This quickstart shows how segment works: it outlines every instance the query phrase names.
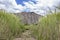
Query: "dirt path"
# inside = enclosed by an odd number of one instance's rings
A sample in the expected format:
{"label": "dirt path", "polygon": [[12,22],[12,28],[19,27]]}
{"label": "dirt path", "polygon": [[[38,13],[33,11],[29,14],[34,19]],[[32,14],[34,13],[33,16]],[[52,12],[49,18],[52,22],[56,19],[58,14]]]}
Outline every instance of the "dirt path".
{"label": "dirt path", "polygon": [[16,38],[13,40],[37,40],[35,38],[31,36],[31,31],[28,30],[24,32],[21,36],[21,38]]}

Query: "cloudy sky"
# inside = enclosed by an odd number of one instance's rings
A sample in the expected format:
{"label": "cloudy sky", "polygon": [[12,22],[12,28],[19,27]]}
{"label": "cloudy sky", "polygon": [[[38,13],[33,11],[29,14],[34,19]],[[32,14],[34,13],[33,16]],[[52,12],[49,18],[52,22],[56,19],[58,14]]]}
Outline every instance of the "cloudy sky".
{"label": "cloudy sky", "polygon": [[[22,12],[36,12],[38,14],[43,14],[44,13],[47,8],[48,10],[48,7],[52,9],[53,9],[53,6],[60,2],[60,0],[0,0],[0,9],[3,9],[8,11],[9,12],[15,12],[13,13]],[[44,9],[44,10],[43,11],[43,9]]]}

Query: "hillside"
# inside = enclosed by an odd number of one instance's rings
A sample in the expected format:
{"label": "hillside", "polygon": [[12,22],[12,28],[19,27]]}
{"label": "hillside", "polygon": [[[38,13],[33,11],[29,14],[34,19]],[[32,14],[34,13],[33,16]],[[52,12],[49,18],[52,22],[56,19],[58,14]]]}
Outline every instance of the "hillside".
{"label": "hillside", "polygon": [[20,17],[22,23],[27,24],[37,24],[39,20],[40,17],[41,19],[42,15],[37,14],[33,12],[22,12],[20,13],[13,13],[16,15],[19,17]]}
{"label": "hillside", "polygon": [[[0,11],[0,40],[60,40],[60,13],[53,13],[53,14],[49,14],[43,17],[41,15],[38,15],[32,12],[32,13],[25,13],[25,12],[22,12],[22,13],[16,13],[17,14],[7,13],[8,12]],[[23,25],[22,21],[25,23],[26,22],[27,23],[27,25]],[[35,24],[36,22],[35,21],[37,21],[38,24]],[[28,25],[28,23],[31,23],[31,25]],[[22,19],[22,20],[21,20]],[[25,20],[26,20],[26,21]],[[25,21],[25,22],[24,22]]]}

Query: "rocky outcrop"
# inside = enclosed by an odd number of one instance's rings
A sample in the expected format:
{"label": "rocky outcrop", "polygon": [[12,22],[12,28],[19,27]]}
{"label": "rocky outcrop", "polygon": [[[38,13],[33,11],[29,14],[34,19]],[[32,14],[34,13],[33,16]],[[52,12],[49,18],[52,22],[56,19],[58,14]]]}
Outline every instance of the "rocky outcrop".
{"label": "rocky outcrop", "polygon": [[33,12],[24,12],[20,13],[13,13],[16,15],[21,18],[21,22],[25,24],[37,24],[40,17],[42,17],[42,16],[37,14]]}

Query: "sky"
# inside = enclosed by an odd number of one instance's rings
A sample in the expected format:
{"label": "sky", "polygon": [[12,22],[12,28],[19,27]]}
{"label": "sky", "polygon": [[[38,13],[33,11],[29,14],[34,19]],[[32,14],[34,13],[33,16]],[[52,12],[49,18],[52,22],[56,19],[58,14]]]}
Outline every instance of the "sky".
{"label": "sky", "polygon": [[52,9],[53,11],[55,4],[56,6],[58,2],[59,4],[60,0],[0,0],[0,9],[3,9],[9,12],[17,13],[20,12],[35,12],[35,13],[43,15],[45,12],[45,10],[48,10],[48,7]]}

